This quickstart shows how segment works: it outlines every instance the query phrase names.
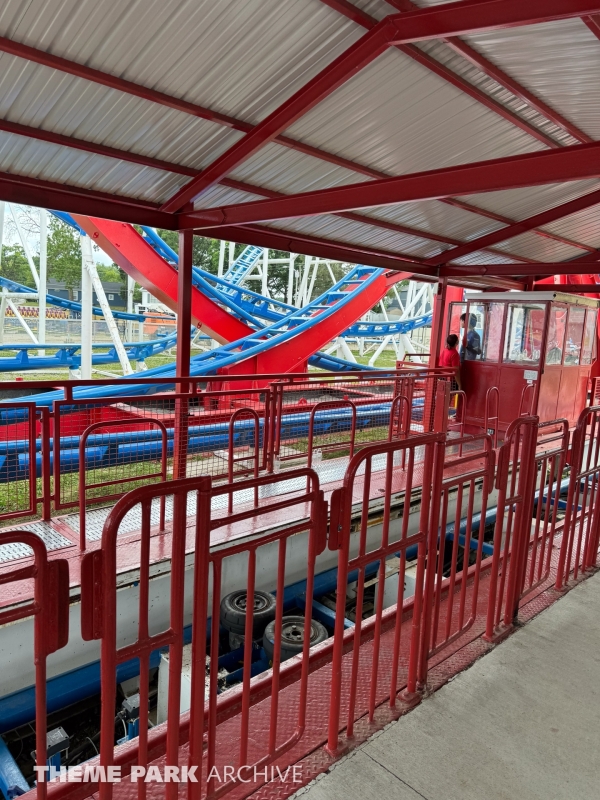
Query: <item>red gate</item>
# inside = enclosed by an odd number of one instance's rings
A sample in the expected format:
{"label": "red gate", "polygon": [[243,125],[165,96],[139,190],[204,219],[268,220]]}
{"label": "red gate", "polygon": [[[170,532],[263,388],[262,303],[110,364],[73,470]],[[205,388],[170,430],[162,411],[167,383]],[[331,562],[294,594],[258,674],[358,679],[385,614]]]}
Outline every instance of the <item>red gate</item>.
{"label": "red gate", "polygon": [[[82,633],[85,640],[101,638],[102,715],[99,764],[105,768],[118,764],[125,775],[134,766],[146,767],[155,758],[165,756],[167,767],[179,767],[180,745],[188,742],[186,766],[197,768],[199,783],[189,783],[191,797],[220,797],[239,783],[233,778],[216,786],[212,768],[232,759],[232,741],[240,742],[234,772],[270,764],[298,742],[304,733],[309,665],[310,637],[305,637],[301,662],[281,664],[281,639],[288,549],[303,541],[306,552],[306,598],[312,598],[315,558],[326,548],[327,508],[315,471],[305,468],[286,472],[285,476],[268,475],[211,488],[210,477],[177,480],[160,487],[139,487],[120,500],[109,515],[104,528],[101,549],[85,555],[82,567]],[[221,694],[218,689],[219,618],[222,589],[228,570],[235,569],[230,559],[247,554],[246,591],[252,597],[259,582],[265,588],[266,574],[271,568],[269,588],[276,591],[274,647],[271,670],[252,680],[253,646],[253,609],[248,603],[243,656],[243,675],[239,686]],[[140,720],[149,718],[149,654],[158,648],[169,648],[167,721],[150,732],[141,724],[138,739],[115,753],[114,724],[117,664],[136,657],[140,663]],[[136,506],[141,505],[139,600],[138,628],[135,640],[119,647],[123,634],[118,629],[117,606],[117,537],[122,518]],[[173,521],[170,551],[165,541],[165,557],[171,560],[168,628],[152,633],[149,555],[151,534],[150,517],[152,499],[173,494]],[[185,614],[185,578],[193,557],[191,712],[180,717],[181,677]],[[271,701],[267,736],[260,742],[252,734],[252,708],[267,696]],[[294,724],[287,709],[284,723],[278,713],[279,694],[284,680],[299,684]],[[229,541],[233,525],[247,520],[255,533]],[[261,535],[261,517],[273,520],[277,514],[286,521],[276,530]],[[100,798],[112,798],[112,783],[100,784]],[[172,800],[177,796],[177,783],[165,785],[166,796]],[[146,785],[141,777],[137,778],[138,795],[143,798]],[[253,502],[256,489],[263,494],[261,508]],[[236,734],[223,725],[235,717]],[[233,493],[236,513],[229,512]]]}
{"label": "red gate", "polygon": [[46,798],[48,777],[47,768],[46,660],[48,656],[65,646],[68,642],[69,624],[69,578],[68,561],[64,559],[55,559],[48,561],[46,546],[36,534],[24,531],[12,530],[0,532],[0,546],[12,544],[23,544],[32,549],[33,562],[25,566],[20,566],[0,573],[0,585],[29,580],[33,580],[33,597],[31,601],[0,611],[0,626],[31,617],[34,619],[35,699],[35,722],[37,780],[37,796],[39,800]]}
{"label": "red gate", "polygon": [[[329,724],[328,748],[333,754],[338,748],[340,727],[345,727],[348,738],[352,736],[355,721],[365,710],[372,722],[376,706],[387,699],[392,707],[396,705],[398,688],[406,681],[408,699],[414,699],[417,686],[417,672],[425,559],[431,512],[431,498],[438,497],[443,466],[445,432],[440,432],[380,443],[364,448],[353,457],[348,467],[342,486],[332,494],[329,548],[338,551],[337,596]],[[417,550],[413,613],[409,644],[405,645],[401,635],[408,550]],[[377,591],[372,614],[363,623],[368,566],[378,563]],[[399,576],[395,603],[384,612],[384,595],[390,556],[399,560],[394,572]],[[348,574],[356,571],[356,603],[353,627],[345,631]],[[374,515],[381,516],[381,532],[368,522]],[[397,505],[401,496],[401,509],[394,519],[391,512],[394,497]],[[374,642],[366,660],[364,644],[369,638]],[[393,633],[382,649],[382,634],[387,631]],[[344,663],[344,652],[351,650],[350,662]],[[353,530],[352,517],[359,519],[358,530]],[[341,720],[344,704],[346,721]]]}
{"label": "red gate", "polygon": [[571,457],[571,472],[568,491],[566,515],[557,571],[556,588],[563,589],[572,571],[574,581],[578,578],[579,572],[596,564],[600,525],[599,485],[600,481],[600,406],[592,406],[583,410],[578,420],[573,437]]}
{"label": "red gate", "polygon": [[[491,573],[486,638],[491,641],[511,627],[518,611],[520,597],[524,586],[532,517],[536,469],[531,467],[535,464],[538,422],[538,417],[522,416],[513,421],[507,430],[504,442],[499,452],[496,482],[498,491],[497,512],[494,534],[494,546]],[[503,628],[499,630],[501,620]]]}

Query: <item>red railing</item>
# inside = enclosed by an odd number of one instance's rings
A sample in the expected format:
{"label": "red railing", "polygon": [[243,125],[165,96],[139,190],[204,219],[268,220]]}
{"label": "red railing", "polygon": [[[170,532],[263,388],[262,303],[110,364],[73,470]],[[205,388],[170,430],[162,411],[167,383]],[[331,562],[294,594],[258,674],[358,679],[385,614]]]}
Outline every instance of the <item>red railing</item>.
{"label": "red railing", "polygon": [[557,571],[556,588],[561,590],[568,581],[571,571],[575,581],[580,572],[597,564],[597,556],[600,526],[600,505],[598,491],[600,476],[600,405],[585,408],[579,417],[573,437],[570,461],[571,471],[569,482],[563,534]]}
{"label": "red railing", "polygon": [[[410,700],[416,692],[421,618],[421,602],[432,497],[438,496],[443,461],[444,433],[440,432],[372,445],[357,453],[350,463],[342,487],[332,494],[329,548],[338,550],[337,596],[329,719],[328,750],[334,754],[338,748],[340,727],[345,727],[347,736],[352,738],[355,719],[366,709],[357,710],[357,701],[361,643],[363,643],[363,614],[367,565],[378,562],[377,594],[370,633],[373,651],[370,670],[362,674],[361,691],[365,697],[369,721],[373,720],[376,705],[387,699],[393,707],[396,703],[399,680],[406,681],[406,695]],[[401,680],[399,675],[404,591],[408,548],[418,549],[413,615],[406,674]],[[380,690],[381,679],[380,648],[384,622],[384,600],[388,561],[393,555],[399,562],[394,573],[398,575],[395,602],[385,620],[385,626],[396,629],[392,650],[385,666],[385,688]],[[352,655],[349,675],[342,670],[343,655],[348,646],[344,633],[348,573],[357,570],[356,605],[351,641]],[[380,499],[383,515],[380,534],[368,535],[370,509],[375,490]],[[401,489],[404,497],[401,516],[391,524],[391,497]],[[410,519],[410,506],[417,494],[421,500],[418,522]],[[359,531],[352,537],[352,519],[356,514],[355,503],[359,501]],[[383,465],[375,465],[377,459],[385,465],[376,487],[370,484],[374,470],[381,472]],[[400,452],[406,454],[405,467],[398,470],[394,465]],[[345,704],[345,720],[341,719],[343,699]]]}
{"label": "red railing", "polygon": [[69,637],[69,576],[68,561],[61,559],[48,560],[46,548],[41,539],[34,533],[16,530],[0,531],[0,547],[11,545],[25,545],[32,550],[32,559],[26,564],[21,564],[12,570],[0,573],[0,586],[29,580],[34,583],[30,601],[17,604],[0,611],[0,627],[33,617],[33,638],[35,669],[35,739],[36,743],[35,762],[37,769],[37,800],[45,800],[47,793],[47,713],[46,709],[47,679],[47,657],[65,646]]}
{"label": "red railing", "polygon": [[[235,780],[215,786],[211,768],[222,761],[231,762],[231,747],[217,753],[216,746],[220,723],[228,718],[228,709],[241,700],[239,766],[251,769],[275,761],[301,738],[304,730],[309,663],[310,637],[305,637],[299,675],[295,679],[299,684],[295,723],[278,738],[282,725],[279,720],[278,701],[283,669],[281,662],[281,637],[288,540],[303,534],[306,538],[306,598],[312,598],[315,559],[326,547],[327,511],[316,473],[306,468],[287,472],[285,478],[270,474],[236,483],[236,492],[275,487],[280,481],[309,481],[310,490],[272,497],[260,509],[245,505],[236,514],[215,512],[215,500],[231,491],[230,485],[212,487],[209,477],[174,481],[168,486],[137,488],[119,501],[105,523],[101,549],[85,555],[82,567],[82,631],[84,640],[101,639],[102,714],[99,764],[104,767],[120,764],[126,776],[133,766],[145,767],[159,753],[164,754],[167,766],[179,766],[179,747],[183,740],[189,744],[189,763],[198,766],[200,781],[190,787],[191,797],[220,797],[235,787]],[[261,559],[260,584],[276,592],[274,648],[270,676],[251,683],[253,612],[250,602],[246,618],[243,679],[238,690],[220,696],[218,692],[219,625],[207,623],[219,619],[223,576],[232,558],[247,557],[246,594],[253,597],[257,582],[257,561]],[[152,650],[169,648],[167,723],[151,733],[141,724],[138,740],[114,753],[114,710],[116,699],[116,666],[134,657],[140,661],[140,719],[147,719],[149,708],[149,661]],[[174,515],[171,541],[170,618],[167,630],[152,634],[149,613],[150,583],[149,557],[151,536],[150,515],[153,498],[173,494]],[[141,527],[138,630],[134,640],[123,646],[117,611],[117,539],[122,518],[136,506],[141,505]],[[186,551],[194,551],[191,707],[189,718],[180,719]],[[277,512],[290,515],[285,529],[211,550],[211,536],[222,527]],[[250,709],[264,693],[265,685],[270,687],[271,706],[270,723],[264,751],[257,754],[249,718]],[[189,496],[195,494],[193,533],[188,539]],[[112,797],[112,784],[101,783],[99,796],[105,800]],[[137,780],[138,795],[144,797],[146,786],[141,778]],[[177,786],[166,787],[166,797],[177,796]],[[264,561],[273,552],[271,578]],[[208,701],[204,702],[209,670]]]}
{"label": "red railing", "polygon": [[[486,637],[491,640],[512,625],[518,609],[520,591],[523,581],[531,524],[535,478],[534,466],[536,453],[537,417],[521,416],[510,424],[499,452],[496,479],[498,494],[488,612],[486,630]],[[503,628],[499,631],[501,621]]]}
{"label": "red railing", "polygon": [[[495,454],[491,437],[485,434],[446,441],[446,451],[459,449],[458,457],[446,454],[443,478],[440,485],[441,503],[433,505],[428,551],[425,593],[424,631],[420,665],[419,684],[425,685],[428,660],[448,646],[473,626],[477,616],[488,498],[493,488],[495,465]],[[481,503],[479,510],[475,512],[475,501],[480,495]],[[451,543],[451,554],[446,556],[446,545]],[[476,556],[471,564],[471,554]],[[463,455],[464,448],[470,451]]]}
{"label": "red railing", "polygon": [[[499,422],[499,403],[500,395],[498,387],[492,386],[486,391],[484,426],[484,430],[486,433],[490,433],[490,427],[493,422],[493,442],[494,448],[498,448]],[[495,414],[491,414],[492,398],[493,396],[495,399]]]}
{"label": "red railing", "polygon": [[[219,797],[239,788],[235,778],[218,784],[209,778],[214,766],[256,767],[295,758],[292,748],[304,738],[311,677],[317,665],[331,664],[329,711],[323,710],[323,729],[330,753],[340,752],[340,736],[353,737],[360,717],[373,722],[377,708],[417,702],[427,682],[430,663],[486,622],[486,637],[494,642],[510,630],[521,607],[553,577],[551,551],[562,535],[557,581],[563,583],[596,564],[600,532],[600,513],[597,495],[600,472],[600,407],[588,408],[579,419],[571,456],[571,470],[563,530],[557,514],[569,444],[567,421],[539,424],[536,417],[520,417],[509,426],[496,463],[491,434],[447,439],[449,383],[440,381],[432,404],[434,432],[408,436],[407,397],[398,395],[389,406],[388,441],[368,444],[353,454],[342,483],[332,492],[329,511],[315,471],[305,468],[214,485],[204,476],[137,488],[119,500],[106,519],[101,548],[83,555],[81,570],[82,638],[102,640],[102,717],[100,757],[90,764],[121,766],[124,777],[160,758],[167,766],[197,766],[201,782],[188,786],[191,798]],[[0,544],[16,541],[32,545],[35,558],[0,574],[0,584],[36,577],[33,601],[0,613],[0,624],[36,615],[36,635],[45,643],[35,653],[46,654],[64,643],[69,592],[65,561],[47,561],[44,546],[36,536],[19,533],[0,534]],[[305,636],[302,653],[282,663],[280,646],[291,550],[306,582],[301,611],[309,618],[317,556],[324,557],[327,543],[338,559],[334,635],[314,649]],[[223,691],[218,683],[220,601],[232,585],[251,596],[259,589],[275,595],[275,624],[272,666],[253,677],[253,603],[247,604],[240,683]],[[138,738],[115,750],[116,666],[133,658],[140,662],[140,720],[148,718],[150,652],[163,647],[169,650],[167,720],[150,731],[142,724]],[[141,508],[137,626],[133,632],[122,627],[117,612],[118,533],[124,518],[138,504]],[[167,622],[158,626],[151,582],[152,502],[171,496],[173,507],[172,530],[161,536],[161,559],[170,562]],[[180,715],[181,673],[185,622],[192,618],[192,698],[189,712]],[[494,489],[498,494],[492,557],[485,558],[486,516]],[[44,700],[45,672],[41,666],[38,675],[38,754],[45,734]],[[67,782],[48,786],[50,797],[65,797],[82,789]],[[259,728],[253,728],[253,715],[265,700],[269,709]],[[248,520],[244,535],[235,539],[234,526]],[[103,800],[112,796],[112,784],[99,786]],[[143,798],[146,785],[138,772],[136,791]],[[164,785],[167,798],[175,795],[178,784]],[[487,608],[480,594],[484,578],[489,597]],[[241,415],[229,419],[230,430],[245,418]],[[256,412],[248,417],[257,436]],[[282,692],[293,685],[295,691],[284,698]],[[415,590],[404,590],[409,577]]]}
{"label": "red railing", "polygon": [[[137,473],[132,476],[114,477],[109,480],[87,483],[86,477],[89,471],[95,471],[94,463],[88,468],[86,457],[86,447],[89,436],[97,430],[117,427],[121,428],[135,425],[139,428],[139,423],[120,420],[109,420],[93,423],[81,435],[79,443],[79,519],[80,549],[85,552],[86,546],[86,508],[88,503],[104,502],[116,499],[125,492],[115,490],[120,488],[129,483],[157,479],[163,482],[167,481],[167,430],[164,424],[159,420],[145,418],[143,431],[155,426],[161,434],[160,470],[143,474]],[[163,495],[160,500],[159,525],[160,532],[165,530],[165,499]],[[108,493],[104,493],[99,497],[88,499],[86,493],[88,489],[94,490],[103,489],[109,489]],[[110,449],[110,434],[108,434],[106,445]],[[127,462],[121,461],[122,466],[126,468]]]}

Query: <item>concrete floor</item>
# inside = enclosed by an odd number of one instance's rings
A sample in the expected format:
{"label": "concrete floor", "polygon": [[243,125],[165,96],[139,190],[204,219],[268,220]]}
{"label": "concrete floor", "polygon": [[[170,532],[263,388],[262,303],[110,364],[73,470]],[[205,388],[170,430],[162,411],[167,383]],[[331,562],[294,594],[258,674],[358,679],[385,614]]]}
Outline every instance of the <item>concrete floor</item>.
{"label": "concrete floor", "polygon": [[330,771],[295,795],[303,800],[388,800],[542,800],[597,800],[600,796],[600,572],[581,584],[403,718],[394,723],[332,767]]}

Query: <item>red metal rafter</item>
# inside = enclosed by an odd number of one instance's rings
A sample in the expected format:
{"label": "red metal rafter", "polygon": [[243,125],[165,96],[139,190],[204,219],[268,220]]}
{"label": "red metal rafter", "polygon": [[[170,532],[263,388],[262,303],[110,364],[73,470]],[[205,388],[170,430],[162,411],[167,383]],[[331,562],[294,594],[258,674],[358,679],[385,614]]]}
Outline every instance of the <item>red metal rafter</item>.
{"label": "red metal rafter", "polygon": [[[239,243],[310,255],[340,261],[350,261],[354,263],[362,263],[395,271],[410,271],[417,279],[436,283],[438,279],[438,270],[424,267],[416,261],[412,263],[406,260],[401,260],[394,254],[373,250],[360,252],[346,244],[327,239],[323,239],[257,225],[237,228],[222,228],[215,231],[208,230],[198,231],[199,235],[230,237]],[[461,285],[472,287],[492,287],[508,289],[523,289],[523,282],[502,276],[496,278],[489,273],[481,277],[476,268],[471,279],[461,273]],[[542,274],[545,268],[552,269],[557,265],[540,265],[539,269]],[[527,268],[529,265],[513,265]]]}
{"label": "red metal rafter", "polygon": [[[501,222],[507,225],[511,225],[517,221],[505,216],[471,204],[458,198],[445,198],[441,202],[481,216]],[[566,237],[562,236],[539,229],[535,229],[531,232],[541,237],[550,239],[589,252],[595,252],[595,248],[577,241],[572,240]]]}
{"label": "red metal rafter", "polygon": [[[104,156],[192,177],[199,174],[199,170],[136,153],[93,143],[83,140],[3,120],[0,120],[0,129],[17,135],[24,136]],[[462,241],[449,237],[439,235],[408,226],[374,218],[349,211],[338,216],[357,222],[367,224],[397,233],[457,246],[461,245]],[[224,178],[220,184],[237,190],[268,198],[284,197],[287,195],[233,179]],[[510,253],[490,250],[503,256],[512,257]],[[513,258],[520,259],[519,255]],[[531,263],[536,263],[532,258]]]}
{"label": "red metal rafter", "polygon": [[600,3],[589,0],[528,0],[527,4],[519,0],[491,0],[485,3],[452,3],[385,18],[357,42],[259,124],[239,142],[234,145],[162,206],[162,211],[177,212],[185,202],[191,201],[264,146],[391,45],[401,45],[486,30],[493,30],[576,16],[600,10]]}
{"label": "red metal rafter", "polygon": [[230,148],[210,165],[198,176],[181,189],[162,206],[162,210],[173,213],[179,210],[185,202],[191,201],[203,191],[216,183],[238,165],[247,159],[269,142],[360,70],[371,62],[387,48],[389,39],[395,33],[392,18],[387,18],[373,28],[267,117],[241,140]]}
{"label": "red metal rafter", "polygon": [[[398,45],[397,49],[477,101],[546,145],[552,147],[561,146],[554,139],[532,123],[516,114],[502,104],[443,64],[414,45]],[[368,29],[377,24],[377,20],[354,6],[346,0],[321,0],[323,3]],[[409,0],[411,10],[415,10],[416,6],[412,5]]]}
{"label": "red metal rafter", "polygon": [[423,266],[423,259],[389,251],[341,242],[287,230],[277,229],[260,225],[251,225],[240,227],[224,227],[213,230],[209,228],[194,232],[200,235],[233,240],[239,243],[250,244],[290,252],[301,253],[334,260],[355,263],[361,263],[386,269],[416,270],[426,277],[437,279],[437,269]]}
{"label": "red metal rafter", "polygon": [[600,38],[600,16],[585,16],[581,19],[599,40]]}
{"label": "red metal rafter", "polygon": [[510,225],[506,227],[465,243],[456,248],[429,259],[427,263],[433,266],[452,261],[496,244],[557,220],[600,203],[600,189],[588,194]]}
{"label": "red metal rafter", "polygon": [[451,264],[439,267],[439,277],[484,276],[504,276],[535,277],[559,274],[587,274],[595,274],[598,269],[598,262],[588,260],[584,262],[575,261],[539,263],[534,265],[520,264],[465,265]]}
{"label": "red metal rafter", "polygon": [[341,212],[352,209],[381,206],[461,195],[556,183],[600,176],[600,142],[556,150],[496,159],[369,182],[298,194],[284,199],[261,201],[198,211],[179,216],[180,227],[211,227],[223,225],[243,225],[264,221]]}
{"label": "red metal rafter", "polygon": [[[185,101],[77,63],[13,41],[0,36],[0,50],[11,54],[52,68],[167,107],[245,132],[252,130],[252,125],[241,120],[221,114],[205,107]],[[88,151],[126,160],[160,169],[165,169],[192,177],[199,172],[183,166],[131,153],[126,157],[125,152],[101,145],[88,143],[58,134],[4,121],[1,126],[6,131]],[[310,156],[375,179],[389,177],[383,172],[281,135],[274,139],[278,144]],[[455,205],[474,214],[496,219],[510,225],[512,220],[452,198],[445,198],[441,202]],[[585,245],[544,231],[534,231],[535,234],[586,250],[594,250]],[[346,0],[321,0],[339,10]],[[402,10],[408,10],[409,0],[395,0],[395,5]],[[372,19],[357,9],[356,22],[361,18]],[[129,217],[122,217],[115,211],[115,218],[126,221]],[[421,234],[425,238],[437,239],[432,236]],[[65,206],[62,210],[71,210]],[[163,223],[161,227],[169,227]]]}
{"label": "red metal rafter", "polygon": [[176,220],[174,216],[160,211],[157,205],[132,198],[121,197],[102,192],[88,190],[81,188],[8,173],[0,173],[0,199],[9,202],[95,216],[100,216],[134,224],[144,224],[169,229],[176,229]]}
{"label": "red metal rafter", "polygon": [[[443,39],[446,44],[487,75],[514,94],[581,143],[589,143],[594,140],[566,118],[512,78],[476,50],[461,39],[454,37]],[[401,11],[405,12],[414,10],[418,8],[412,0],[388,0],[389,4]],[[329,5],[337,2],[345,2],[345,0],[321,0]],[[600,27],[597,32],[600,36]]]}
{"label": "red metal rafter", "polygon": [[[146,156],[105,146],[23,125],[6,121],[0,120],[0,129],[12,133],[113,158],[193,177],[199,174],[199,170]],[[367,224],[397,233],[447,244],[460,245],[462,241],[449,237],[438,235],[412,227],[377,219],[351,212],[338,215],[356,222]],[[234,189],[268,198],[286,197],[284,194],[243,182],[225,178],[220,184]],[[508,253],[502,251],[501,255],[511,257]]]}

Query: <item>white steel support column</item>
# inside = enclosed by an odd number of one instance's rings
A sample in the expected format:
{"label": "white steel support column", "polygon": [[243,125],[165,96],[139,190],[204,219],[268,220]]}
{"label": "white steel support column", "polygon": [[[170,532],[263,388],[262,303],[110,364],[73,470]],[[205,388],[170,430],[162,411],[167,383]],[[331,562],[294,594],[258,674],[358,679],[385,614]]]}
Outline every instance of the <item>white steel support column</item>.
{"label": "white steel support column", "polygon": [[288,273],[287,301],[289,305],[293,305],[294,295],[294,265],[296,256],[294,254],[290,254]]}
{"label": "white steel support column", "polygon": [[262,273],[261,294],[265,297],[267,296],[268,288],[268,272],[269,250],[268,248],[263,249]]}
{"label": "white steel support column", "polygon": [[[114,318],[97,271],[93,256],[92,244],[89,236],[82,236],[81,239],[83,268],[89,273],[92,286],[95,291],[99,303],[101,308],[124,375],[132,374],[133,370],[120,336],[117,325]],[[91,371],[91,354],[90,356],[90,373]],[[90,324],[91,322],[91,312],[90,314]],[[91,340],[90,342],[90,352],[91,350]]]}
{"label": "white steel support column", "polygon": [[223,277],[225,256],[226,242],[225,240],[221,240],[220,243],[219,255],[218,268],[218,277]]}
{"label": "white steel support column", "polygon": [[[127,277],[127,312],[132,314],[134,310],[134,300],[135,280],[129,274]],[[126,338],[128,342],[133,342],[133,321],[128,319],[126,329],[127,331]]]}
{"label": "white steel support column", "polygon": [[91,251],[91,243],[87,235],[81,234],[80,239],[82,255],[81,286],[81,361],[79,373],[79,378],[88,380],[91,379],[92,354],[93,296],[93,289],[91,275],[87,268],[87,260],[86,255],[87,247],[84,240],[87,240]]}
{"label": "white steel support column", "polygon": [[[44,209],[40,209],[40,251],[39,274],[38,299],[38,339],[40,344],[46,344],[46,309],[47,287],[47,211]],[[45,354],[45,350],[37,351],[41,357]]]}
{"label": "white steel support column", "polygon": [[7,300],[7,304],[11,309],[23,328],[34,344],[39,344],[39,343],[35,335],[31,330],[29,326],[18,310],[18,308],[10,297]]}
{"label": "white steel support column", "polygon": [[229,242],[228,264],[229,268],[234,263],[235,259],[235,242]]}

